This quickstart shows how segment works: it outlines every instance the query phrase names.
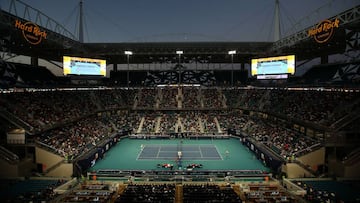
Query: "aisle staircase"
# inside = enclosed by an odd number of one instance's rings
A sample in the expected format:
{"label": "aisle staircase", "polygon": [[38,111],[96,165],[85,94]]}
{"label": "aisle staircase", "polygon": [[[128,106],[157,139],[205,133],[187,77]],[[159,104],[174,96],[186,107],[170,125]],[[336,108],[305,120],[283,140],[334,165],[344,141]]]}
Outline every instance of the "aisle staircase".
{"label": "aisle staircase", "polygon": [[156,118],[155,133],[160,133],[161,118],[163,118],[161,116],[157,116]]}
{"label": "aisle staircase", "polygon": [[199,116],[197,120],[200,130],[200,133],[204,134],[202,133],[206,132],[204,130],[204,125],[201,118]]}
{"label": "aisle staircase", "polygon": [[183,203],[183,185],[181,184],[177,184],[175,188],[175,203]]}
{"label": "aisle staircase", "polygon": [[97,110],[101,110],[102,108],[102,106],[99,100],[93,91],[89,91],[91,92],[89,94],[92,101],[96,106],[97,108]]}
{"label": "aisle staircase", "polygon": [[17,127],[20,128],[24,129],[28,134],[32,135],[34,132],[33,133],[34,128],[31,125],[20,118],[9,112],[3,108],[0,107],[0,117],[4,118],[8,122]]}
{"label": "aisle staircase", "polygon": [[260,110],[264,110],[263,109],[266,103],[267,104],[270,100],[271,99],[270,96],[271,90],[267,90],[260,99],[259,104],[260,104],[259,107]]}
{"label": "aisle staircase", "polygon": [[185,130],[184,126],[181,121],[181,117],[178,117],[178,121],[177,122],[178,126],[175,130],[176,133],[180,132],[184,132],[184,128]]}
{"label": "aisle staircase", "polygon": [[214,120],[217,130],[217,132],[221,134],[223,133],[221,129],[220,125],[217,118],[215,117],[214,116]]}
{"label": "aisle staircase", "polygon": [[137,133],[141,133],[145,119],[143,116],[140,121],[140,123],[136,132]]}
{"label": "aisle staircase", "polygon": [[232,188],[237,195],[240,196],[241,199],[244,199],[245,197],[244,193],[242,192],[239,186],[240,185],[232,185]]}

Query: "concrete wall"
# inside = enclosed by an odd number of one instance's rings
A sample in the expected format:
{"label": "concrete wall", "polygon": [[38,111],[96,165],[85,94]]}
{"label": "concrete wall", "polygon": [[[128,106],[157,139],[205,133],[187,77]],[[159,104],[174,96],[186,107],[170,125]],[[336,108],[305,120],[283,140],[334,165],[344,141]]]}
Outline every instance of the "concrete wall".
{"label": "concrete wall", "polygon": [[309,165],[312,169],[317,170],[317,167],[320,165],[324,165],[325,163],[325,147],[323,147],[319,149],[315,151],[314,151],[302,156],[297,159],[298,160],[302,163],[306,165]]}
{"label": "concrete wall", "polygon": [[345,166],[344,175],[345,178],[360,178],[360,162],[358,162],[350,166]]}
{"label": "concrete wall", "polygon": [[33,159],[27,158],[29,159],[25,159],[21,161],[18,165],[18,172],[19,176],[25,177],[26,176],[32,176],[32,169],[37,169],[37,167],[36,163],[33,162]]}
{"label": "concrete wall", "polygon": [[1,170],[0,177],[20,177],[31,176],[32,174],[32,169],[36,169],[36,164],[32,162],[34,161],[31,159],[25,159],[16,164],[11,164],[4,160],[0,159],[0,166]]}
{"label": "concrete wall", "polygon": [[51,177],[71,177],[73,173],[73,164],[71,163],[62,163],[57,167],[52,170],[46,174],[46,176]]}
{"label": "concrete wall", "polygon": [[44,170],[53,166],[63,160],[63,157],[62,157],[58,155],[41,148],[37,147],[35,149],[35,153],[36,163],[39,164],[43,164],[44,166]]}
{"label": "concrete wall", "polygon": [[17,177],[19,176],[18,165],[14,164],[9,164],[7,161],[0,159],[0,166],[1,170],[0,177]]}
{"label": "concrete wall", "polygon": [[347,165],[335,159],[329,159],[328,163],[329,169],[329,173],[330,175],[334,175],[340,177],[355,179],[360,178],[360,162],[355,163],[351,165]]}
{"label": "concrete wall", "polygon": [[340,162],[333,158],[329,158],[328,161],[328,173],[331,175],[340,176],[338,177],[343,177],[344,175],[344,165]]}
{"label": "concrete wall", "polygon": [[282,172],[286,173],[287,174],[287,178],[291,179],[292,178],[298,178],[309,177],[313,177],[313,175],[303,168],[297,164],[295,163],[287,163],[286,165],[282,165]]}

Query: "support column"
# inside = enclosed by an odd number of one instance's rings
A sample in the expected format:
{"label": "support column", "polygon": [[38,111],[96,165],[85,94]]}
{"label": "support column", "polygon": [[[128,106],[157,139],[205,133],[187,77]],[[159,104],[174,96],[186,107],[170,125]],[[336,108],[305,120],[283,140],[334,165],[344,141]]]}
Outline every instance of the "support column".
{"label": "support column", "polygon": [[38,64],[39,66],[38,57],[31,57],[31,64],[32,66],[36,66],[37,68]]}
{"label": "support column", "polygon": [[115,63],[113,65],[113,71],[116,72],[118,71],[118,66],[117,65],[119,64]]}
{"label": "support column", "polygon": [[79,24],[79,42],[83,43],[84,41],[83,25],[83,2],[84,1],[80,0],[79,5],[80,9]]}
{"label": "support column", "polygon": [[241,71],[244,71],[245,69],[245,63],[243,62],[241,62]]}
{"label": "support column", "polygon": [[280,13],[279,4],[279,0],[275,0],[275,8],[274,25],[274,42],[278,41],[280,38]]}
{"label": "support column", "polygon": [[328,64],[328,55],[324,55],[322,56],[321,57],[321,64]]}

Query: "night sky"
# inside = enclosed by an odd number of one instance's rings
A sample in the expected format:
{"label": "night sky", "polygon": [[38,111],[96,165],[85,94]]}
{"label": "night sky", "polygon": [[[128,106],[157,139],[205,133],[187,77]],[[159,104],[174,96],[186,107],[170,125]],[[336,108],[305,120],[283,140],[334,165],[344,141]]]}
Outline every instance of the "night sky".
{"label": "night sky", "polygon": [[[273,34],[275,0],[154,0],[84,0],[83,6],[85,22],[84,27],[84,36],[85,42],[136,42],[189,41],[273,41]],[[300,21],[302,27],[306,28],[320,21],[360,4],[358,0],[280,0],[280,8],[281,30],[283,36],[290,32],[293,25]],[[66,27],[77,36],[78,32],[79,0],[23,0],[23,2],[41,11]],[[9,9],[9,0],[0,0],[1,8],[5,10]]]}

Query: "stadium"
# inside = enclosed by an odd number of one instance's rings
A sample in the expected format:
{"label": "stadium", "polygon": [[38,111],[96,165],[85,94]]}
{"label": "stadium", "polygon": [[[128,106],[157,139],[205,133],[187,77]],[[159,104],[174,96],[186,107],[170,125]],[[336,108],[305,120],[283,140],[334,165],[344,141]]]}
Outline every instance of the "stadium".
{"label": "stadium", "polygon": [[[300,21],[294,24],[292,32],[281,35],[279,17],[282,1],[271,1],[275,9],[272,39],[263,41],[201,40],[172,41],[163,36],[154,41],[85,42],[83,7],[89,2],[80,0],[75,4],[79,12],[77,33],[68,31],[67,27],[51,18],[51,14],[18,0],[8,0],[6,8],[1,2],[0,21],[0,124],[1,146],[0,198],[4,202],[196,202],[360,202],[360,82],[360,6],[358,2],[346,9],[311,23]],[[334,1],[330,2],[320,9],[333,9]]]}

